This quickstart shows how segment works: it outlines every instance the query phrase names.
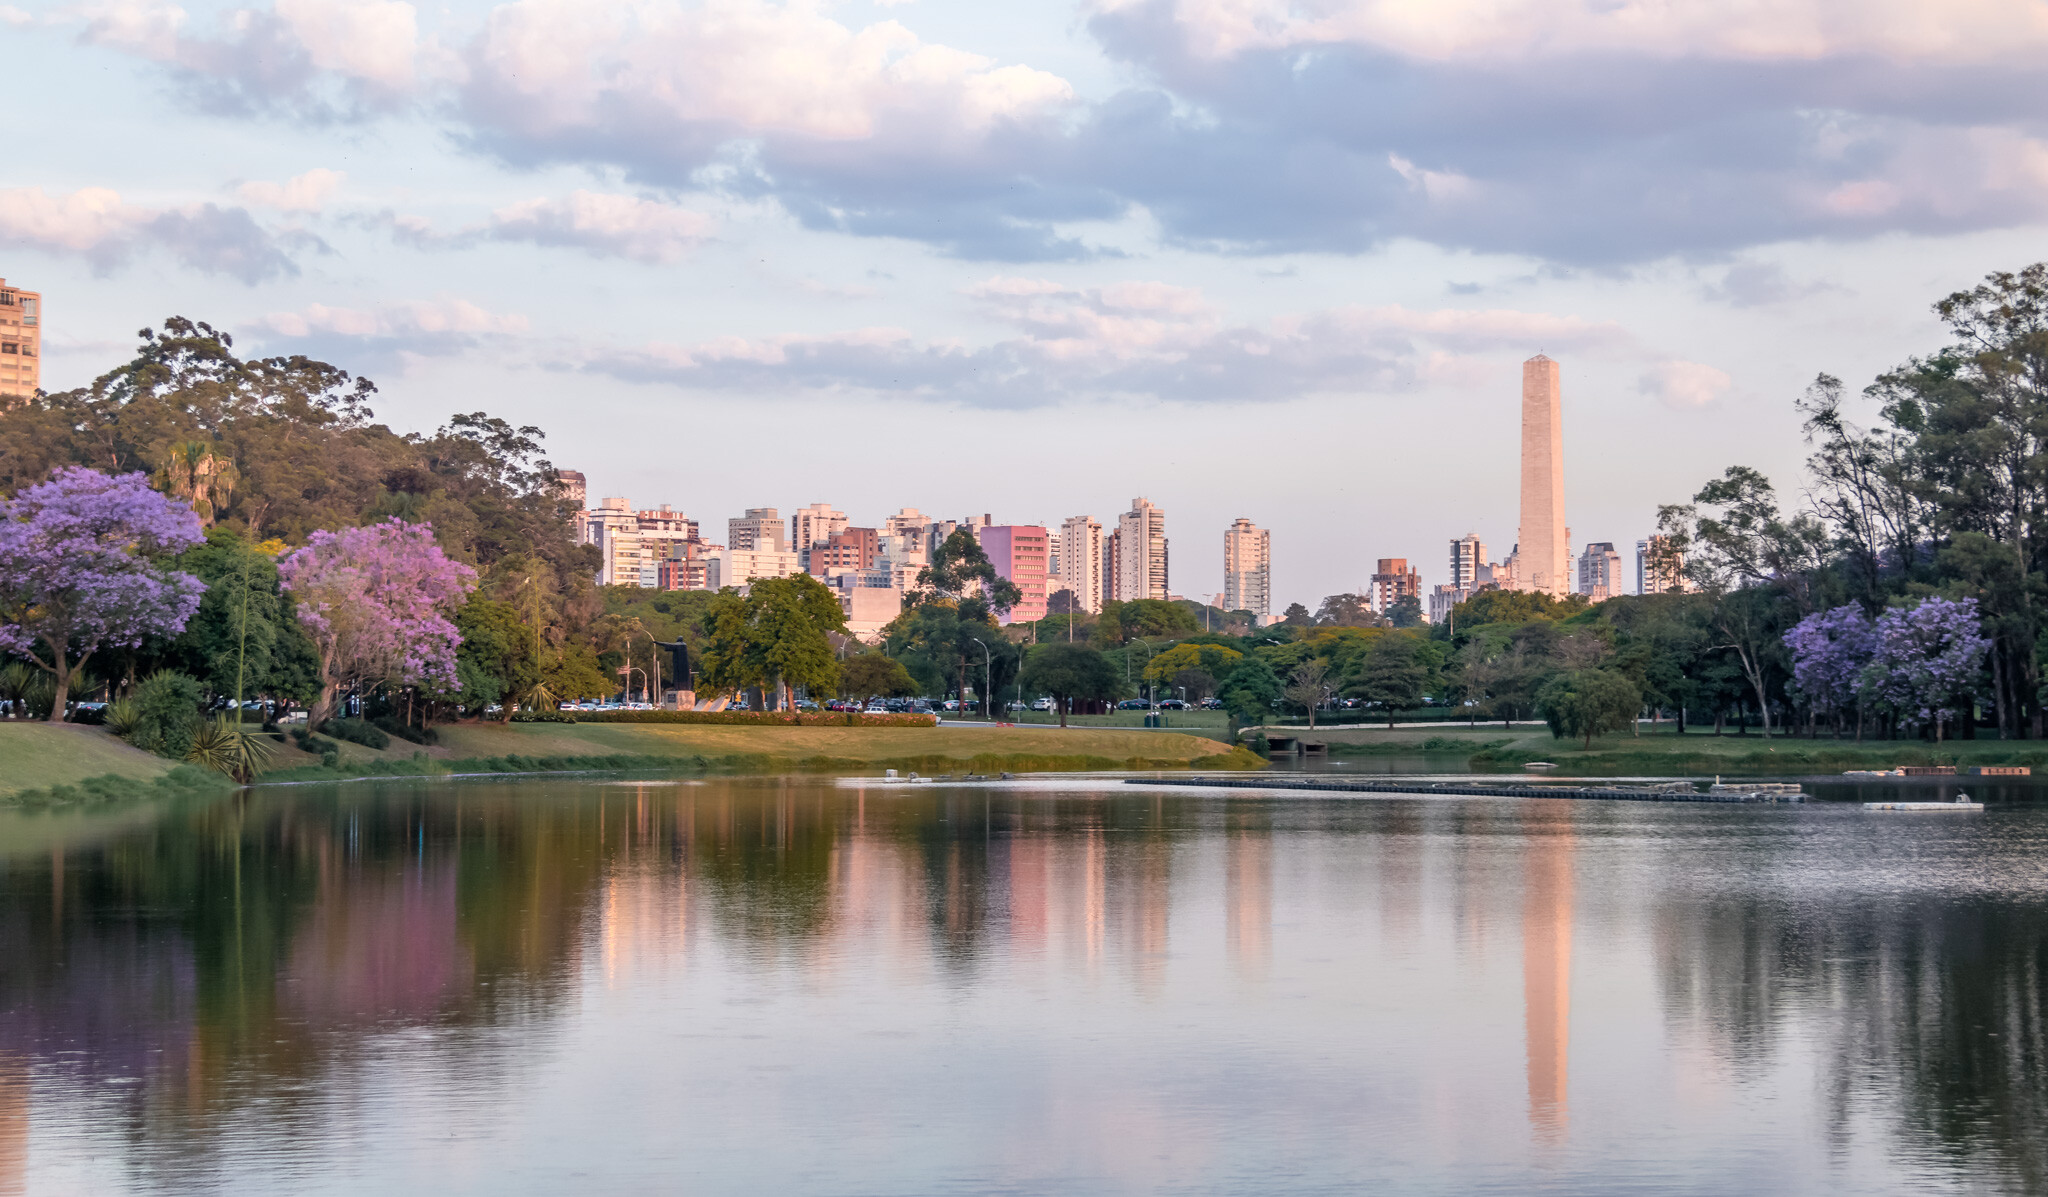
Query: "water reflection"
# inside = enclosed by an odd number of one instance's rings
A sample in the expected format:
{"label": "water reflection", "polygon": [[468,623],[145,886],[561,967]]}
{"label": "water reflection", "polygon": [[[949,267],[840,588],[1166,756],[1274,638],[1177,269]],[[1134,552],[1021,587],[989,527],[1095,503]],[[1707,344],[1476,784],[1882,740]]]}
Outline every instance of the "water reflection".
{"label": "water reflection", "polygon": [[1938,1184],[1993,1191],[2048,1191],[2048,810],[2015,808],[1976,820],[1872,821],[1846,809],[1692,809],[1540,803],[1183,795],[1128,788],[885,789],[774,779],[691,786],[531,782],[256,792],[0,859],[0,1194],[27,1188],[547,1191],[702,1175],[711,1190],[1203,1189],[1283,1192],[1375,1176],[1390,1187],[1461,1188],[1481,1174],[1502,1185],[1784,1192]]}

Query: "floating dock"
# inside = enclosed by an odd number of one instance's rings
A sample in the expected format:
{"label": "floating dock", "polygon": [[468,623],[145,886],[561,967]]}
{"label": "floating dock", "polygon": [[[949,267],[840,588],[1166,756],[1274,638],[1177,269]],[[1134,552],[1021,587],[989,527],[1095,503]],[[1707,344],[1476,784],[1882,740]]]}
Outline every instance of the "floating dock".
{"label": "floating dock", "polygon": [[1966,813],[1983,811],[1982,802],[1963,800],[1942,802],[1918,801],[1900,801],[1866,802],[1862,807],[1867,811],[1920,813]]}
{"label": "floating dock", "polygon": [[1126,779],[1126,784],[1182,786],[1233,789],[1280,789],[1343,793],[1410,794],[1451,797],[1493,797],[1660,802],[1794,804],[1808,800],[1797,785],[1771,783],[1715,785],[1705,792],[1683,783],[1654,787],[1626,787],[1459,783],[1430,783],[1355,779],[1187,776],[1183,777]]}

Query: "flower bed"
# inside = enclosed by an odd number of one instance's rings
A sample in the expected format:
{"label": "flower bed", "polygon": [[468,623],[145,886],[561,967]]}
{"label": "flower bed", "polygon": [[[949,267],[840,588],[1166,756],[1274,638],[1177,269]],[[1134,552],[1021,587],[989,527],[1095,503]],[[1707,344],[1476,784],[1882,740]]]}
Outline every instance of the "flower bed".
{"label": "flower bed", "polygon": [[852,712],[764,712],[742,711],[703,712],[662,710],[656,711],[567,712],[579,723],[824,726],[841,727],[933,727],[937,720],[935,715],[906,713],[874,715]]}

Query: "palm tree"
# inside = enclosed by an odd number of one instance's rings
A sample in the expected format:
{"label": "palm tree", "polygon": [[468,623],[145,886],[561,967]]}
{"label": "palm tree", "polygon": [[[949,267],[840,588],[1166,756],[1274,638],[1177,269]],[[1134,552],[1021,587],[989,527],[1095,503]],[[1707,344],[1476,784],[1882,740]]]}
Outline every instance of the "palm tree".
{"label": "palm tree", "polygon": [[231,459],[216,452],[213,446],[201,441],[186,441],[173,444],[157,476],[157,483],[171,496],[186,501],[199,517],[203,526],[211,526],[221,509],[225,508],[239,479],[239,474]]}

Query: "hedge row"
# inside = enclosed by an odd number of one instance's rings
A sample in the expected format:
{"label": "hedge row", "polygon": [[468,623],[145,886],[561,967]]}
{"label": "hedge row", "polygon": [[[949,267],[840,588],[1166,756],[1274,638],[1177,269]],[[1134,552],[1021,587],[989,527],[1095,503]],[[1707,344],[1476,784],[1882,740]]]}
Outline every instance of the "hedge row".
{"label": "hedge row", "polygon": [[769,712],[735,711],[708,712],[655,710],[651,711],[570,712],[578,723],[827,726],[835,727],[932,726],[937,722],[935,715],[907,713],[872,715],[855,712]]}

